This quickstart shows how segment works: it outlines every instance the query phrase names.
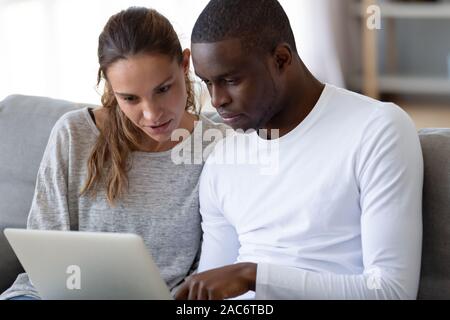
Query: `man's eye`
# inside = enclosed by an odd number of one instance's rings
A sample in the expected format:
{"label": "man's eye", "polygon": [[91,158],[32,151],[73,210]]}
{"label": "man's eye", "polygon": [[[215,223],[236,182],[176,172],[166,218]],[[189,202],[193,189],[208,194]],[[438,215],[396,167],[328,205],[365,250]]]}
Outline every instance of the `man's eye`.
{"label": "man's eye", "polygon": [[204,82],[206,86],[211,86],[211,82],[207,80],[203,80],[203,82]]}
{"label": "man's eye", "polygon": [[169,85],[165,85],[167,86],[164,86],[158,89],[158,93],[164,93],[170,90],[171,86]]}
{"label": "man's eye", "polygon": [[224,82],[228,85],[235,85],[237,84],[237,80],[235,79],[225,79]]}

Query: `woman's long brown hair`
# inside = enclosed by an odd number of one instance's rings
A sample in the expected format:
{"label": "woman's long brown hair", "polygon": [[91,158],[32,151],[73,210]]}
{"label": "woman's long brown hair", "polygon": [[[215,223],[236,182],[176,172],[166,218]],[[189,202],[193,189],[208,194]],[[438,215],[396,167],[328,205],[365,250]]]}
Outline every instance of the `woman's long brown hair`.
{"label": "woman's long brown hair", "polygon": [[[106,110],[107,115],[100,134],[94,146],[88,161],[88,175],[86,183],[81,191],[81,195],[88,194],[95,196],[99,190],[104,189],[108,202],[112,206],[125,194],[128,188],[128,172],[130,168],[129,157],[132,152],[138,150],[144,136],[141,130],[132,123],[120,109],[111,87],[106,76],[107,69],[117,61],[140,53],[157,54],[163,54],[177,60],[181,66],[183,59],[183,52],[177,35],[169,21],[155,10],[141,7],[132,7],[111,17],[99,37],[98,56],[100,66],[98,73],[97,86],[105,79],[105,86],[101,101],[102,105]],[[188,97],[186,103],[186,111],[196,114],[193,85],[188,76],[185,78]]]}

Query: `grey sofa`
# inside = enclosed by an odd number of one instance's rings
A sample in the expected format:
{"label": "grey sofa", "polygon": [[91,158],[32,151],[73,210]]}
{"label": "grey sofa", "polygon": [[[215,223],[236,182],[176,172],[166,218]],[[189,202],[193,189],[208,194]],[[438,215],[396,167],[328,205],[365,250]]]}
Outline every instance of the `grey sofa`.
{"label": "grey sofa", "polygon": [[[23,272],[21,266],[3,235],[3,229],[9,227],[22,228],[26,226],[27,217],[34,191],[36,175],[51,129],[58,118],[67,112],[85,106],[65,101],[41,97],[36,97],[13,95],[0,102],[0,293],[9,287],[15,279],[18,273]],[[423,256],[421,282],[419,294],[419,299],[450,299],[450,129],[430,129],[419,132],[424,153],[425,167],[425,177],[423,211],[424,231]],[[220,118],[209,114],[215,121]]]}

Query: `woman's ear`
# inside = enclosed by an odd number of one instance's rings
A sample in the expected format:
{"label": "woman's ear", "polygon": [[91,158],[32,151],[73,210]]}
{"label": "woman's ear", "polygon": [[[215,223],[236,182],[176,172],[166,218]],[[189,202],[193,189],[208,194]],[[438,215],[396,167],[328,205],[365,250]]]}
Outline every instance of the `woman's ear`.
{"label": "woman's ear", "polygon": [[183,52],[183,59],[182,64],[184,72],[187,75],[189,73],[190,65],[190,61],[191,53],[189,49],[185,49]]}
{"label": "woman's ear", "polygon": [[286,43],[282,43],[276,47],[274,51],[273,56],[275,62],[276,68],[279,72],[283,72],[288,66],[292,64],[293,56],[291,47]]}

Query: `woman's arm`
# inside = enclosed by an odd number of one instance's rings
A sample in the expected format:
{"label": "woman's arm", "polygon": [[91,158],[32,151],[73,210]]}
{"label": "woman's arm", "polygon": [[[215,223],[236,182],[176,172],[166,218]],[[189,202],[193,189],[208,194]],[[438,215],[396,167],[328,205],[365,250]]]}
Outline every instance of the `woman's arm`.
{"label": "woman's arm", "polygon": [[[30,211],[28,216],[27,229],[58,230],[72,230],[71,226],[77,226],[77,219],[71,218],[69,213],[67,199],[68,151],[70,141],[69,134],[64,125],[64,115],[55,125],[52,131],[37,175],[35,191]],[[40,298],[38,293],[29,279],[28,274],[20,274],[12,286],[0,296],[0,299],[8,299],[19,296],[28,295],[36,298]]]}

